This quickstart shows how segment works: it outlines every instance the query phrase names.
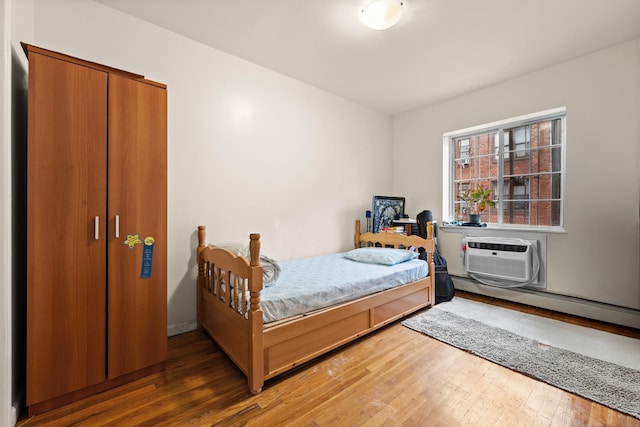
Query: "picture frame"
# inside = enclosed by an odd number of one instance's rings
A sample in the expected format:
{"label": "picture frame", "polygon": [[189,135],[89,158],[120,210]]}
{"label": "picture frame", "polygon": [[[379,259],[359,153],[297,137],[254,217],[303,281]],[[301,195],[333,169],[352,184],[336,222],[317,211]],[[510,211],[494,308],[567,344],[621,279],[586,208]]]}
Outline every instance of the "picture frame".
{"label": "picture frame", "polygon": [[405,197],[387,196],[377,196],[373,196],[372,210],[373,222],[373,232],[376,233],[380,232],[386,227],[391,227],[394,220],[403,218],[405,211]]}

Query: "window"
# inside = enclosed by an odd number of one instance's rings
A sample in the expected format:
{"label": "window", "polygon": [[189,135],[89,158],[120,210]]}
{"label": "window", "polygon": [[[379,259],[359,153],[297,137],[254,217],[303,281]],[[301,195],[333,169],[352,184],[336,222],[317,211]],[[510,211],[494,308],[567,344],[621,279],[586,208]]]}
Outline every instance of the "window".
{"label": "window", "polygon": [[481,222],[498,225],[515,225],[536,228],[543,227],[548,228],[563,227],[565,143],[565,110],[562,108],[493,123],[450,133],[444,134],[445,155],[445,197],[449,197],[445,213],[446,217],[466,221],[466,205],[457,198],[464,189],[480,185],[492,189],[495,206],[482,211]]}

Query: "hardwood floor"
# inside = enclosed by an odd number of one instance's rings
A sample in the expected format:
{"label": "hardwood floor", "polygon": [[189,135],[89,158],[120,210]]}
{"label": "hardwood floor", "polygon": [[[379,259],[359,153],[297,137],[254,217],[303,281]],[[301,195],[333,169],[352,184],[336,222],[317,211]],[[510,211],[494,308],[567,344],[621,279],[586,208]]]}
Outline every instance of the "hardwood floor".
{"label": "hardwood floor", "polygon": [[[31,418],[19,420],[17,426],[126,426],[133,425],[168,426],[254,425],[263,426],[486,426],[640,426],[639,420],[519,374],[413,331],[397,322],[381,330],[273,380],[267,382],[261,395],[253,396],[248,392],[246,379],[207,336],[198,331],[169,338],[169,357],[165,371]],[[640,331],[591,321],[462,292],[457,297],[465,297],[634,337],[640,338]]]}

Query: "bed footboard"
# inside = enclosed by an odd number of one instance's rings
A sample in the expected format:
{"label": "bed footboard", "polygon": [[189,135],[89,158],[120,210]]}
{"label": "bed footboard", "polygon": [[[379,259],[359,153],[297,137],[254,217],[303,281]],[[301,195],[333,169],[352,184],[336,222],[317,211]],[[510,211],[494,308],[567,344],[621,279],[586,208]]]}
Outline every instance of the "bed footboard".
{"label": "bed footboard", "polygon": [[262,350],[263,346],[263,313],[260,306],[260,295],[263,285],[262,268],[259,261],[260,245],[260,234],[250,234],[250,248],[251,258],[249,262],[225,249],[206,244],[206,227],[198,226],[198,242],[197,317],[198,327],[206,332],[225,352],[243,372],[248,378],[250,391],[255,394],[260,392],[264,382],[264,374]]}

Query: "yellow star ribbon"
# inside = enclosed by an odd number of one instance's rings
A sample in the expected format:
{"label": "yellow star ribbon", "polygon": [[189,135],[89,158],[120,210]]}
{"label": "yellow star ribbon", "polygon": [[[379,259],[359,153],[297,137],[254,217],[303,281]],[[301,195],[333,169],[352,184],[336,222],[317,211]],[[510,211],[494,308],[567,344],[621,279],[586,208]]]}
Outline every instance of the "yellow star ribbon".
{"label": "yellow star ribbon", "polygon": [[134,234],[130,235],[128,234],[126,240],[122,243],[129,246],[129,249],[133,249],[134,245],[141,244],[142,242],[139,237],[139,234]]}

